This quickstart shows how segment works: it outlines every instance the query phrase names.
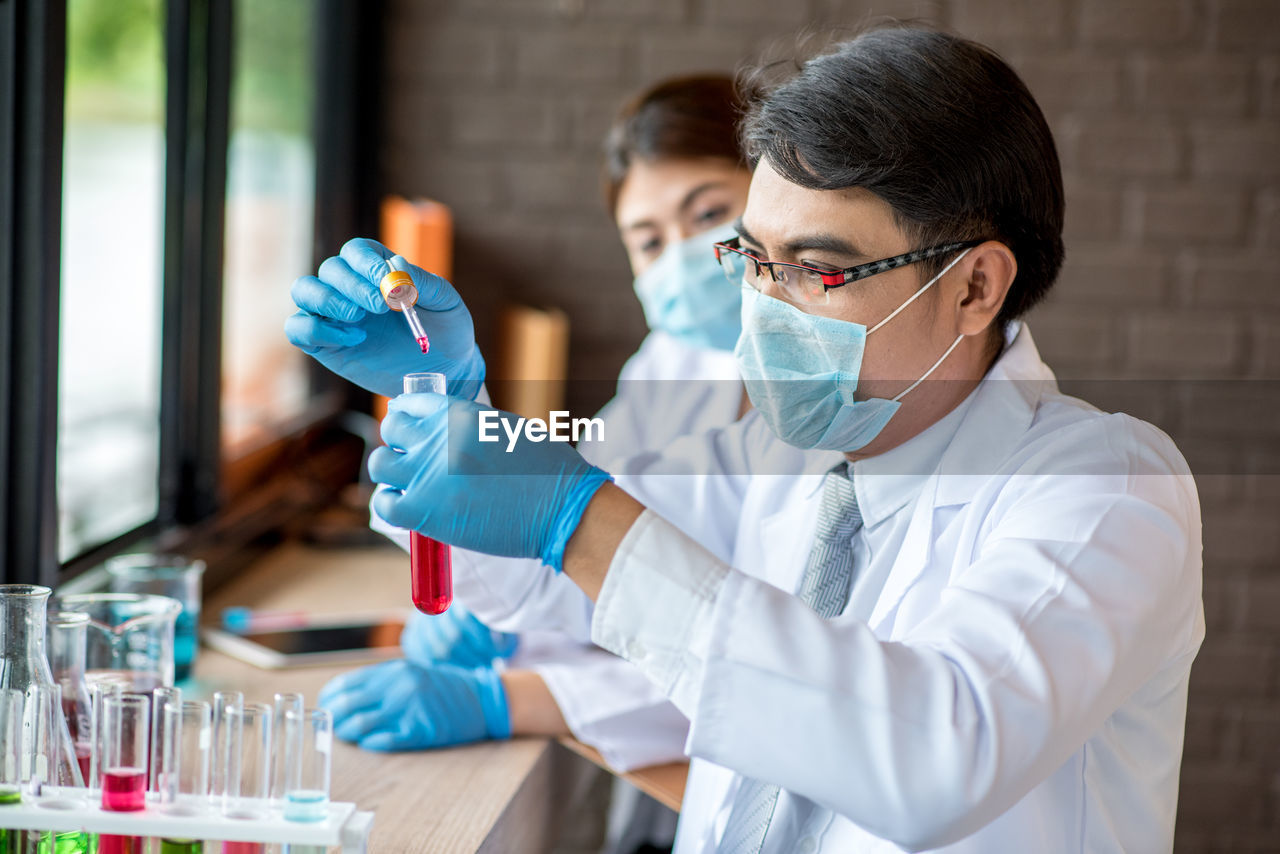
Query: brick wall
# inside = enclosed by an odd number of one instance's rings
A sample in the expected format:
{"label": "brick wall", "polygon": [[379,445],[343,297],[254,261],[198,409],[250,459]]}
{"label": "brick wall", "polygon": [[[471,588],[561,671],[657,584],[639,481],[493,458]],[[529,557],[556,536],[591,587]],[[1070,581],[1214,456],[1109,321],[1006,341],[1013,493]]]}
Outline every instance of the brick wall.
{"label": "brick wall", "polygon": [[[492,311],[503,300],[562,306],[571,317],[573,379],[609,380],[644,333],[624,256],[598,193],[599,140],[620,98],[656,78],[682,72],[733,68],[743,57],[786,50],[787,36],[804,25],[852,25],[870,13],[924,17],[994,46],[1022,73],[1044,108],[1059,144],[1068,191],[1068,261],[1054,295],[1030,320],[1045,358],[1066,381],[1094,380],[1176,436],[1196,467],[1204,506],[1207,639],[1193,674],[1177,841],[1180,852],[1280,852],[1280,428],[1280,274],[1280,0],[690,0],[392,0],[387,35],[391,120],[384,126],[381,165],[384,187],[396,193],[433,196],[453,206],[457,220],[456,283],[475,312],[482,339],[489,339]],[[608,384],[574,383],[572,405],[585,411],[601,403]]]}

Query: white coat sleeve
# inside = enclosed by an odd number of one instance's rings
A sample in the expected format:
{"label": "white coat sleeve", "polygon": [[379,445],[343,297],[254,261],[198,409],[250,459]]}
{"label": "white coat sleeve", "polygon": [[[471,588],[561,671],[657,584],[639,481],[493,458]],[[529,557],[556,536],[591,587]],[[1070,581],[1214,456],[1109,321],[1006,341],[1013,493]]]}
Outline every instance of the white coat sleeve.
{"label": "white coat sleeve", "polygon": [[550,690],[570,730],[577,739],[597,749],[611,768],[619,772],[683,759],[689,722],[662,693],[635,666],[592,645],[573,652],[561,652],[549,660],[531,666]]}
{"label": "white coat sleeve", "polygon": [[979,551],[953,573],[928,615],[892,642],[880,639],[860,620],[825,621],[797,598],[728,567],[652,513],[645,512],[624,538],[604,583],[592,623],[595,642],[635,662],[692,720],[688,752],[748,776],[772,782],[840,813],[871,833],[911,850],[938,847],[963,838],[996,818],[1057,768],[1131,695],[1165,668],[1186,667],[1199,644],[1200,547],[1198,506],[1189,472],[1155,454],[1101,460],[1074,472],[1010,477],[993,507]]}

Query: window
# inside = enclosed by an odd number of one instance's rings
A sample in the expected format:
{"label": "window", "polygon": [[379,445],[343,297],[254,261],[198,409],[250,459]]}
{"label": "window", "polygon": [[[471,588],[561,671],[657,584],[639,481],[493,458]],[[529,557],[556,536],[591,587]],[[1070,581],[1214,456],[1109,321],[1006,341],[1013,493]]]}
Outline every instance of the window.
{"label": "window", "polygon": [[281,427],[305,412],[309,402],[308,359],[286,342],[282,329],[284,318],[295,311],[288,291],[293,279],[312,268],[315,182],[313,18],[317,7],[312,0],[237,0],[234,17],[236,45],[231,82],[231,110],[226,207],[222,396],[222,445],[225,457],[236,458],[278,437]]}
{"label": "window", "polygon": [[161,287],[165,156],[163,10],[159,0],[70,0],[67,7],[67,60],[63,152],[57,456],[58,556],[65,560],[141,526],[156,517],[158,501],[160,390]]}
{"label": "window", "polygon": [[[377,208],[369,141],[359,138],[356,104],[368,105],[379,84],[370,55],[380,27],[375,8],[348,0],[0,0],[0,340],[0,581],[52,584],[148,537],[180,550],[203,536],[228,555],[228,570],[243,553],[239,548],[334,493],[360,456],[331,418],[343,407],[363,406],[368,400],[289,349],[282,331],[292,278],[316,265],[315,249],[373,229]],[[272,497],[307,493],[291,504]],[[309,489],[288,492],[300,477]],[[228,465],[253,450],[245,465]]]}

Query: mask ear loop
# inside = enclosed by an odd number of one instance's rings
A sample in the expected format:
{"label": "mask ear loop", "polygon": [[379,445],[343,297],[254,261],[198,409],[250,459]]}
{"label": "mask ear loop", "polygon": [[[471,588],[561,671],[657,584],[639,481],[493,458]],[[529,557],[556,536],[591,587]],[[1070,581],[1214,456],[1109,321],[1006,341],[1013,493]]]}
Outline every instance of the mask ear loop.
{"label": "mask ear loop", "polygon": [[949,263],[934,277],[930,280],[888,316],[867,331],[868,336],[883,326],[895,317],[925,292],[962,259],[968,254],[969,249],[965,249],[962,253]]}
{"label": "mask ear loop", "polygon": [[928,378],[946,359],[954,350],[964,338],[965,336],[961,333],[938,360],[917,380],[905,390],[892,399],[893,402],[898,402]]}

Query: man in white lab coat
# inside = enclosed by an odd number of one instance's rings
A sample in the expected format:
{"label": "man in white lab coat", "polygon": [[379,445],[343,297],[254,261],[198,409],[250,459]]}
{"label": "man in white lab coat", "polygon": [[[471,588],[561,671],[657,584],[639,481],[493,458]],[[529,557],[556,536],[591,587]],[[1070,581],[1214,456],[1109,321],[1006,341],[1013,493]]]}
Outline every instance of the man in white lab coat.
{"label": "man in white lab coat", "polygon": [[[1000,58],[973,42],[922,29],[895,27],[866,33],[809,63],[755,106],[745,123],[749,149],[758,159],[739,238],[717,247],[723,265],[747,284],[737,359],[756,411],[737,423],[606,475],[564,444],[528,440],[510,453],[477,440],[478,405],[456,396],[412,395],[395,401],[369,469],[387,488],[374,502],[387,520],[470,549],[543,560],[594,599],[592,638],[640,667],[692,721],[686,750],[695,759],[682,811],[676,852],[1028,852],[1171,851],[1189,668],[1203,636],[1199,508],[1191,475],[1170,440],[1151,426],[1062,395],[1019,318],[1049,289],[1061,264],[1062,187],[1051,135],[1029,92]],[[320,317],[311,353],[349,376],[377,375],[377,353],[328,344]],[[354,293],[386,270],[382,258],[354,258],[335,290]],[[442,285],[441,313],[426,320],[465,338]]]}

